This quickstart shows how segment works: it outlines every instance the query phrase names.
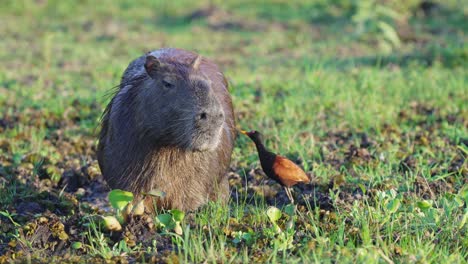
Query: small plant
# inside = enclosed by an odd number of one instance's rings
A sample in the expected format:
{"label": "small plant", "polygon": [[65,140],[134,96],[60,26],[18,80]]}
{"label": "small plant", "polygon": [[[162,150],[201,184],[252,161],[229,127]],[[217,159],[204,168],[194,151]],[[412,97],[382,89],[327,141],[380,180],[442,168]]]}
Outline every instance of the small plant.
{"label": "small plant", "polygon": [[109,192],[108,198],[113,208],[119,212],[122,211],[127,204],[133,201],[133,194],[130,192],[125,191],[118,189],[116,189]]}
{"label": "small plant", "polygon": [[91,217],[91,221],[88,225],[88,230],[85,234],[85,236],[89,242],[86,246],[86,251],[91,255],[96,256],[100,256],[105,259],[110,259],[113,255],[113,253],[109,246],[108,242],[108,238],[99,230],[99,225],[95,222],[94,222]]}
{"label": "small plant", "polygon": [[427,211],[432,207],[433,203],[433,201],[429,200],[421,200],[423,201],[418,201],[417,203],[417,207],[421,209],[423,211]]}
{"label": "small plant", "polygon": [[272,206],[268,208],[266,213],[269,219],[272,223],[276,233],[281,233],[282,231],[280,227],[278,226],[277,222],[281,217],[281,211],[277,208]]}
{"label": "small plant", "polygon": [[182,235],[183,231],[181,226],[181,222],[182,222],[185,216],[185,213],[179,210],[175,209],[169,211],[169,213],[159,214],[156,218],[157,222],[162,229],[166,231],[170,230],[174,230],[175,234]]}
{"label": "small plant", "polygon": [[176,234],[181,235],[183,231],[182,230],[181,223],[183,220],[185,216],[185,213],[179,210],[175,209],[170,211],[173,217],[175,224],[174,230]]}
{"label": "small plant", "polygon": [[110,204],[114,208],[116,212],[115,216],[100,216],[100,220],[103,225],[107,230],[112,231],[121,231],[122,229],[121,224],[125,222],[128,218],[127,212],[132,209],[131,203],[133,200],[133,193],[117,189],[110,191],[108,197]]}
{"label": "small plant", "polygon": [[351,20],[356,24],[356,32],[359,37],[366,34],[371,34],[375,35],[381,49],[385,52],[389,52],[396,48],[400,47],[401,43],[400,39],[394,25],[395,21],[402,18],[401,14],[389,5],[384,2],[376,0],[368,0],[364,1],[355,1],[355,9],[356,11]]}
{"label": "small plant", "polygon": [[293,230],[294,228],[295,222],[297,217],[296,214],[296,206],[292,204],[289,204],[284,208],[284,212],[288,215],[289,219],[287,223],[286,224],[286,229],[289,230]]}
{"label": "small plant", "polygon": [[265,229],[265,234],[271,239],[271,243],[276,249],[281,251],[284,250],[289,249],[295,246],[292,244],[295,232],[294,224],[297,216],[295,215],[296,209],[294,205],[290,204],[284,208],[284,212],[288,217],[289,219],[285,226],[285,232],[281,229],[278,223],[282,215],[281,210],[273,206],[268,208],[266,213],[269,219],[273,225],[273,229]]}
{"label": "small plant", "polygon": [[8,218],[12,223],[13,224],[18,227],[19,226],[21,225],[19,224],[13,220],[13,217],[17,214],[15,213],[11,213],[6,210],[4,211],[0,211],[0,215],[4,215],[3,216]]}
{"label": "small plant", "polygon": [[[134,216],[140,216],[144,214],[145,210],[145,203],[143,199],[137,202],[136,204],[132,203],[134,199],[134,195],[130,192],[121,190],[119,189],[115,189],[110,192],[108,196],[109,201],[116,212],[116,216],[119,222],[123,223],[129,220],[129,217]],[[146,195],[156,197],[164,197],[165,193],[161,191],[155,189],[143,194]],[[105,217],[107,222],[111,223],[112,219],[109,219],[112,217]]]}
{"label": "small plant", "polygon": [[461,229],[464,227],[468,220],[468,209],[465,209],[465,212],[459,224],[458,228]]}
{"label": "small plant", "polygon": [[100,256],[105,259],[109,259],[115,256],[120,256],[123,254],[128,254],[140,250],[140,245],[130,246],[124,239],[114,243],[112,239],[104,232],[102,232],[102,228],[112,232],[121,232],[123,228],[120,222],[113,216],[101,216],[92,216],[88,217],[89,221],[84,225],[89,229],[83,233],[87,242],[83,243],[78,241],[71,244],[71,247],[76,250],[95,256]]}
{"label": "small plant", "polygon": [[396,212],[400,207],[401,203],[401,199],[397,198],[390,200],[387,204],[386,208],[388,211],[388,213],[392,214]]}
{"label": "small plant", "polygon": [[233,238],[233,243],[238,244],[242,242],[246,242],[244,243],[248,246],[252,245],[255,241],[255,234],[254,232],[250,232],[236,231],[238,232],[233,232],[234,240]]}

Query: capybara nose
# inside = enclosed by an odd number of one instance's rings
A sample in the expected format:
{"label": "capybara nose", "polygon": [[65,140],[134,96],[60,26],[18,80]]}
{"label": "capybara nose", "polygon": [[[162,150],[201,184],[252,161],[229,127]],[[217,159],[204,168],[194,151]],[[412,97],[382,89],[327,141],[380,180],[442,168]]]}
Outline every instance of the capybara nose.
{"label": "capybara nose", "polygon": [[206,109],[201,111],[197,114],[197,116],[196,121],[198,125],[203,126],[212,126],[221,125],[224,121],[224,114],[221,109],[210,110]]}
{"label": "capybara nose", "polygon": [[206,112],[202,112],[199,116],[200,121],[201,120],[203,120],[207,119],[207,113]]}

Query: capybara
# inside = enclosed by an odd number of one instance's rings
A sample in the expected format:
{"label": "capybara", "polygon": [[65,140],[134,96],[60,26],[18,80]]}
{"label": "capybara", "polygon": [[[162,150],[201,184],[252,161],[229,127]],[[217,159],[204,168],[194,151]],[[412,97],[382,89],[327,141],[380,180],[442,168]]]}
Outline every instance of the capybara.
{"label": "capybara", "polygon": [[236,134],[232,103],[226,79],[215,63],[193,52],[172,48],[165,48],[150,52],[132,61],[123,74],[119,88],[107,106],[103,114],[97,154],[99,163],[103,176],[111,188],[130,191],[137,195],[156,189],[164,192],[167,196],[156,200],[156,207],[170,209],[175,208],[186,211],[194,210],[211,200],[226,200],[229,196],[229,187],[227,175]]}

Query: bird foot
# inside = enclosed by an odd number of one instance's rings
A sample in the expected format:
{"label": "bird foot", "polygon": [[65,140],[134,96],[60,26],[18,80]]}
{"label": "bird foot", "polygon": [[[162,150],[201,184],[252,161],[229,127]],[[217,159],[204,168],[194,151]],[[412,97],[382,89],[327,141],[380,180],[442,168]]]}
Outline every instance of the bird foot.
{"label": "bird foot", "polygon": [[291,202],[291,204],[295,205],[294,204],[294,199],[291,192],[291,188],[285,187],[285,190],[288,197]]}

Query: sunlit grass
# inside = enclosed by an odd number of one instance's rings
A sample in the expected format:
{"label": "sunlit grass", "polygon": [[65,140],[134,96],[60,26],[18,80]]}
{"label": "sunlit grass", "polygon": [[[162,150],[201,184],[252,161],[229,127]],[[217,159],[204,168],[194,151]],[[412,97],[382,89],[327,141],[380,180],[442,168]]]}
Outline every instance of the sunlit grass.
{"label": "sunlit grass", "polygon": [[[10,259],[45,258],[56,253],[59,259],[66,254],[77,258],[128,259],[140,262],[156,261],[202,263],[229,262],[352,263],[465,263],[468,258],[467,116],[468,108],[465,33],[457,23],[463,12],[450,9],[433,18],[420,16],[412,22],[419,31],[415,41],[409,41],[389,55],[384,55],[374,42],[356,38],[346,4],[326,5],[321,1],[292,4],[286,1],[263,2],[241,1],[156,1],[148,3],[121,0],[100,2],[28,1],[7,1],[1,9],[0,74],[0,205],[2,233],[0,237],[0,252]],[[239,128],[259,130],[264,134],[268,148],[301,162],[303,168],[313,176],[313,184],[295,190],[299,198],[302,190],[309,195],[294,215],[289,215],[281,198],[284,192],[272,182],[257,180],[259,164],[254,145],[244,136],[238,137],[232,158],[232,195],[228,205],[213,203],[184,217],[181,236],[154,223],[157,236],[150,243],[137,241],[134,247],[117,234],[105,231],[89,219],[96,214],[114,214],[96,209],[82,199],[93,195],[87,190],[83,193],[68,193],[64,190],[75,182],[65,182],[66,175],[79,175],[80,184],[91,184],[96,181],[95,144],[100,115],[110,99],[109,94],[119,82],[121,74],[131,60],[147,51],[168,46],[194,50],[218,63],[228,78]],[[41,215],[46,215],[48,225],[59,220],[69,224],[70,240],[64,241],[59,254],[37,243],[36,228],[44,223]],[[27,209],[33,201],[49,211],[25,216],[16,208]],[[271,205],[282,211],[277,229],[267,214]],[[209,3],[216,7],[214,15],[191,18],[196,10],[209,7]],[[277,200],[267,195],[269,186],[277,191]],[[320,197],[329,199],[332,208],[326,208]],[[52,235],[49,240],[57,247],[57,238]],[[453,8],[455,1],[448,1],[446,8]],[[75,242],[82,242],[82,247],[72,248]]]}

